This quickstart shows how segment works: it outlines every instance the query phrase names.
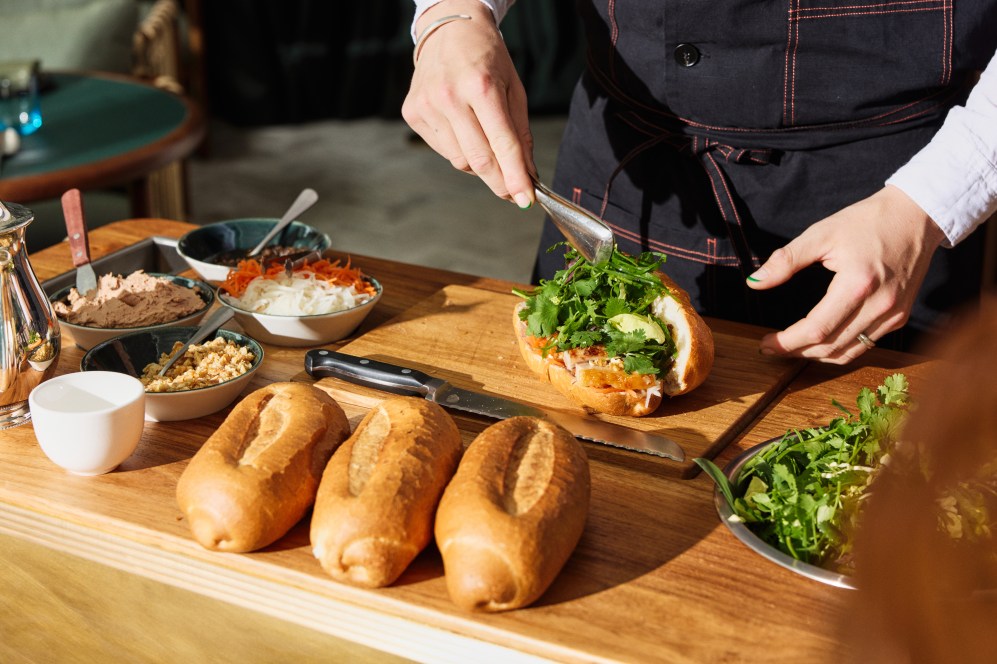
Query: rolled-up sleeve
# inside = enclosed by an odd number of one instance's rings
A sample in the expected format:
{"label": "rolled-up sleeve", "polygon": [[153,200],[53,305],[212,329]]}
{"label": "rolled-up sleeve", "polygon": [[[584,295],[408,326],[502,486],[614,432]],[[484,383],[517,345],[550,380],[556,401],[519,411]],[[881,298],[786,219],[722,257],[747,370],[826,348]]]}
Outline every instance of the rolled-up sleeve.
{"label": "rolled-up sleeve", "polygon": [[940,129],[928,144],[885,182],[901,189],[926,211],[945,234],[947,246],[954,246],[969,235],[997,211],[997,55],[988,65],[970,94],[965,105],[952,108]]}

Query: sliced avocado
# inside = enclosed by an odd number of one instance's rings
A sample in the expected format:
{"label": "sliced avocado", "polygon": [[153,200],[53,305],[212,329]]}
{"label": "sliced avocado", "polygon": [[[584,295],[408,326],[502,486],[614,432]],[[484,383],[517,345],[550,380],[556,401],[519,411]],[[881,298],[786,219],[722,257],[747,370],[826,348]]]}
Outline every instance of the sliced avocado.
{"label": "sliced avocado", "polygon": [[666,342],[666,336],[663,330],[659,324],[651,318],[637,314],[628,314],[615,315],[608,319],[609,323],[624,333],[628,333],[637,330],[642,330],[646,339],[656,341],[662,344]]}

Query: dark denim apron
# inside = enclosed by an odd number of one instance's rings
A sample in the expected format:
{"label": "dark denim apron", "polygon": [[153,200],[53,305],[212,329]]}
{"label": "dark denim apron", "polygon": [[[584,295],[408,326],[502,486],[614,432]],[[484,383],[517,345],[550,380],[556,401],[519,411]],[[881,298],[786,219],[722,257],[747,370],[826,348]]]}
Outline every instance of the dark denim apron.
{"label": "dark denim apron", "polygon": [[[964,101],[978,71],[986,65],[997,43],[997,0],[578,0],[588,37],[587,67],[575,91],[554,180],[554,189],[604,218],[616,232],[621,250],[631,253],[652,250],[667,255],[665,270],[688,290],[698,310],[705,315],[782,328],[803,317],[825,293],[832,274],[819,265],[803,271],[785,285],[768,291],[750,291],[743,281],[770,254],[813,223],[872,193],[934,135],[949,108]],[[954,249],[937,251],[908,326],[884,343],[903,348],[914,334],[941,324],[943,313],[979,296],[983,233],[977,233]],[[535,276],[548,278],[564,264],[560,254],[546,249],[563,238],[548,221],[543,231]]]}

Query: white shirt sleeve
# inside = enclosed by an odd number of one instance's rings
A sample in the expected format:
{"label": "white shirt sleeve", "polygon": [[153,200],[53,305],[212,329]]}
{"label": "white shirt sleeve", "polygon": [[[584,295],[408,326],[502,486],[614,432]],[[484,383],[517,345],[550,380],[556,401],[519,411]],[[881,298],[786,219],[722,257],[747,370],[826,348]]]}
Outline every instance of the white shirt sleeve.
{"label": "white shirt sleeve", "polygon": [[997,211],[997,55],[988,64],[964,105],[950,110],[942,126],[929,143],[887,180],[886,184],[898,187],[914,200],[934,221],[946,235],[945,246],[954,246],[969,235]]}
{"label": "white shirt sleeve", "polygon": [[[515,0],[477,0],[492,11],[497,27]],[[442,0],[414,0],[415,6],[415,10],[413,20],[411,26],[411,32],[414,43],[417,38],[416,29],[415,24],[419,17],[428,9]]]}

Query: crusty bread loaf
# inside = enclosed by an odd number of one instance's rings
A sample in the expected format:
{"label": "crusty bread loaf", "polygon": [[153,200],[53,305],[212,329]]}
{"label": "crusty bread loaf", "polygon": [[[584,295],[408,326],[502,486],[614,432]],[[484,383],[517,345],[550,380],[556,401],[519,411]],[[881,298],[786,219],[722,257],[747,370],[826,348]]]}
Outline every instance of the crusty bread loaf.
{"label": "crusty bread loaf", "polygon": [[350,424],[341,407],[324,392],[308,384],[283,382],[272,384],[254,391],[237,404],[216,431],[193,456],[177,484],[177,499],[195,539],[207,549],[234,552],[247,552],[267,546],[281,537],[302,517],[313,502],[323,470],[335,449],[349,436]]}
{"label": "crusty bread loaf", "polygon": [[513,309],[513,324],[520,351],[527,366],[575,403],[590,411],[614,415],[643,416],[652,413],[660,406],[663,395],[676,396],[690,391],[704,382],[712,369],[714,357],[714,345],[712,333],[703,319],[695,310],[687,293],[665,274],[657,273],[670,292],[657,297],[651,308],[654,316],[665,322],[676,345],[677,354],[670,370],[658,380],[651,382],[649,389],[614,389],[584,385],[576,379],[575,374],[550,352],[545,358],[528,334],[527,326],[518,313],[526,304],[521,302]]}
{"label": "crusty bread loaf", "polygon": [[471,443],[440,502],[435,523],[435,538],[443,558],[448,594],[462,609],[495,612],[523,607],[537,600],[555,579],[581,537],[587,516],[590,496],[590,481],[587,457],[580,443],[568,432],[549,421],[528,417],[514,417],[489,426]]}
{"label": "crusty bread loaf", "polygon": [[314,555],[332,578],[365,587],[381,587],[393,583],[431,539],[434,514],[442,492],[455,471],[463,450],[461,436],[452,418],[437,404],[415,397],[396,397],[385,400],[370,411],[328,464],[321,481],[311,521],[311,541]]}
{"label": "crusty bread loaf", "polygon": [[675,396],[686,393],[702,384],[708,376],[712,368],[715,354],[714,342],[711,330],[693,306],[689,294],[663,272],[656,272],[669,291],[669,295],[663,295],[656,299],[652,306],[653,315],[666,322],[678,350],[672,369],[664,378],[664,393],[670,396]]}

